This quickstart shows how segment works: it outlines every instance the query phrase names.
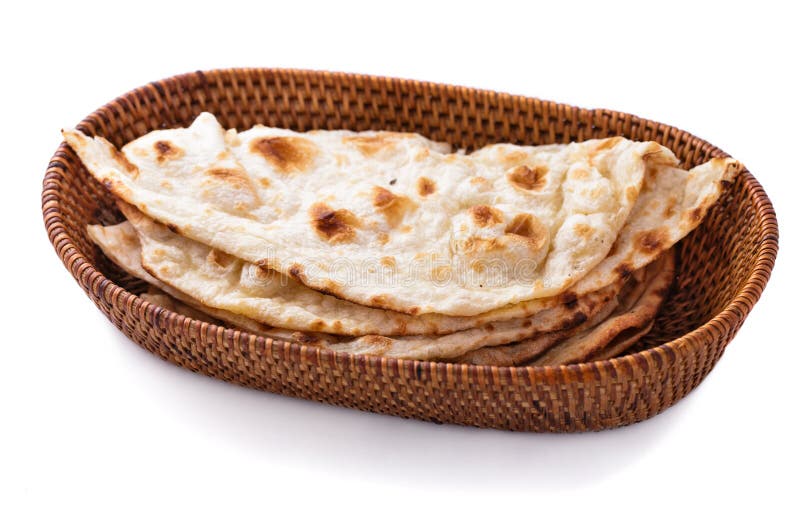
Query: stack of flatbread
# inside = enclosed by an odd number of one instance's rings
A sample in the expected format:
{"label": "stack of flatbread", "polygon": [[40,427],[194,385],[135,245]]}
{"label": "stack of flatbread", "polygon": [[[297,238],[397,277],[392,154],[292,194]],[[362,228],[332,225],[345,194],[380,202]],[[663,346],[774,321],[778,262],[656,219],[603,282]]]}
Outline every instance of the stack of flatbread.
{"label": "stack of flatbread", "polygon": [[672,152],[654,142],[635,142],[619,137],[560,145],[524,146],[497,143],[467,154],[416,134],[387,132],[313,131],[302,133],[259,125],[242,132],[224,129],[211,114],[203,113],[188,128],[154,131],[118,149],[104,139],[68,129],[63,135],[91,173],[115,195],[126,221],[113,226],[88,226],[89,235],[109,258],[128,273],[151,284],[147,300],[192,317],[221,323],[271,338],[345,352],[400,358],[500,365],[555,365],[607,358],[621,354],[649,330],[674,278],[673,245],[699,224],[739,168],[734,160],[716,158],[689,171],[680,168]]}

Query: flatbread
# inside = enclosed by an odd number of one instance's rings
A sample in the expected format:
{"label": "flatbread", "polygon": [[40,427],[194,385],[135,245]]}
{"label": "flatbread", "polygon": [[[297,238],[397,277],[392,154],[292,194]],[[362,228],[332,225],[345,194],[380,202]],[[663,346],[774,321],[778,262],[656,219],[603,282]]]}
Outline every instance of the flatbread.
{"label": "flatbread", "polygon": [[618,306],[618,300],[614,299],[603,308],[603,309],[581,325],[568,329],[558,331],[541,333],[524,341],[505,345],[484,347],[474,350],[454,359],[453,362],[480,365],[505,366],[516,366],[526,364],[547,350],[573,336],[598,325],[611,315]]}
{"label": "flatbread", "polygon": [[480,348],[453,360],[457,362],[480,365],[506,366],[558,364],[565,364],[585,359],[598,360],[617,356],[633,345],[651,329],[655,315],[674,276],[674,252],[670,250],[644,271],[640,270],[635,273],[614,301],[582,325],[557,332],[543,333],[521,342],[501,346]]}
{"label": "flatbread", "polygon": [[[246,330],[268,337],[290,340],[343,352],[369,354],[390,357],[422,360],[455,357],[480,347],[498,345],[527,338],[542,332],[551,332],[573,327],[594,316],[613,300],[621,286],[615,285],[543,311],[529,317],[487,324],[474,328],[439,336],[433,335],[393,336],[369,335],[348,339],[336,335],[318,332],[294,332],[289,329],[264,324],[220,306],[211,305],[216,299],[197,299],[175,288],[157,276],[161,273],[160,267],[147,271],[139,261],[148,254],[148,241],[129,221],[110,227],[88,226],[89,236],[98,244],[108,257],[129,273],[154,285],[176,299],[212,316]],[[207,288],[212,292],[237,287],[226,284],[225,275],[209,275]],[[149,252],[159,256],[157,247]]]}
{"label": "flatbread", "polygon": [[531,316],[564,303],[564,299],[557,297],[533,300],[516,304],[475,316],[459,317],[434,314],[411,315],[383,309],[362,306],[309,288],[287,276],[242,260],[177,234],[146,216],[130,205],[119,203],[120,209],[140,234],[143,247],[142,264],[163,282],[205,304],[243,315],[268,325],[304,331],[323,332],[355,336],[372,334],[397,336],[406,335],[448,334],[490,323]]}
{"label": "flatbread", "polygon": [[236,324],[213,316],[207,312],[214,312],[219,316],[231,316],[200,305],[193,301],[186,303],[155,288],[150,288],[147,292],[140,295],[142,299],[176,313],[198,320],[221,325],[233,325],[251,333],[276,340],[295,342],[307,345],[322,346],[330,342],[335,336],[324,336],[278,328],[270,328],[258,325],[259,323],[234,317],[240,324]]}
{"label": "flatbread", "polygon": [[657,261],[648,266],[647,284],[641,296],[628,309],[624,303],[621,310],[595,327],[561,342],[530,363],[536,366],[557,365],[584,362],[594,357],[605,357],[604,351],[610,346],[609,353],[619,353],[634,343],[650,329],[654,319],[673,282],[675,269],[674,251],[670,250]]}
{"label": "flatbread", "polygon": [[[64,131],[65,137],[92,174],[118,196],[187,237],[247,261],[269,267],[315,289],[367,306],[386,308],[410,314],[435,313],[459,316],[475,315],[522,301],[558,295],[587,275],[609,253],[638,198],[643,185],[678,163],[671,151],[653,142],[634,142],[619,138],[537,147],[493,145],[470,154],[448,153],[448,147],[412,134],[379,132],[317,131],[307,133],[257,126],[243,133],[225,132],[212,115],[201,114],[189,128],[152,132],[126,145],[121,153],[102,138],[90,138],[77,131]],[[645,251],[635,255],[637,265],[644,265],[700,221],[694,216],[716,199],[713,195],[733,161],[716,160],[704,167],[708,175],[677,170],[669,174],[686,187],[694,176],[708,195],[698,199],[685,195],[674,206],[682,223],[675,231],[662,232],[666,210],[636,222],[628,241],[618,243],[616,251],[623,260],[595,278],[593,286],[623,277],[634,254],[627,248],[638,245]]]}
{"label": "flatbread", "polygon": [[[141,265],[141,249],[138,236],[133,226],[127,221],[113,226],[87,225],[87,232],[92,241],[96,243],[108,258],[130,275],[146,282],[174,300],[170,305],[162,305],[159,301],[166,301],[157,297],[150,299],[166,308],[187,316],[198,319],[205,320],[212,318],[255,334],[270,338],[297,342],[302,344],[320,346],[340,341],[338,336],[320,333],[292,331],[263,324],[241,315],[207,306],[151,276]],[[183,310],[181,306],[189,307],[193,312]],[[208,316],[196,318],[200,314]]]}
{"label": "flatbread", "polygon": [[585,277],[569,290],[577,295],[593,291],[622,275],[641,269],[692,231],[703,219],[722,193],[724,183],[732,181],[741,168],[737,161],[727,158],[715,158],[687,172],[674,167],[663,167],[652,170],[646,180],[628,221],[622,229],[608,256]]}
{"label": "flatbread", "polygon": [[432,360],[458,357],[478,348],[497,346],[526,339],[547,332],[555,332],[574,327],[592,317],[614,301],[616,289],[607,288],[583,297],[574,305],[565,305],[546,310],[527,318],[487,324],[479,327],[441,336],[406,336],[402,337],[366,336],[350,341],[345,341],[329,346],[332,350],[357,354],[366,354],[405,359]]}
{"label": "flatbread", "polygon": [[649,333],[653,326],[655,321],[653,319],[650,323],[643,327],[632,327],[615,336],[613,340],[598,352],[587,358],[585,362],[598,361],[614,358],[619,356],[632,347],[643,337]]}

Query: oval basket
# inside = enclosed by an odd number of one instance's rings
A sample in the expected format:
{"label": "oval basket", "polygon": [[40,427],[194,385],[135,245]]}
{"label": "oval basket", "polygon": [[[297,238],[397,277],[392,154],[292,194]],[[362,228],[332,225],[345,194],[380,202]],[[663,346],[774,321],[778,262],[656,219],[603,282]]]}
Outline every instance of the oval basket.
{"label": "oval basket", "polygon": [[[116,268],[88,241],[84,226],[91,223],[112,224],[121,220],[110,195],[89,175],[71,149],[62,143],[51,160],[45,177],[42,200],[44,220],[52,244],[68,270],[98,307],[122,332],[144,348],[179,366],[245,386],[359,409],[433,421],[515,430],[563,432],[603,429],[641,421],[669,407],[698,385],[713,367],[759,297],[769,277],[777,252],[777,223],[770,200],[754,177],[744,169],[701,226],[679,244],[679,274],[652,330],[629,355],[611,360],[559,367],[488,367],[348,355],[265,338],[184,317],[144,301],[136,295],[145,287]],[[687,168],[727,153],[684,131],[630,115],[607,110],[588,110],[537,99],[447,85],[353,74],[271,69],[233,69],[191,73],[152,83],[127,93],[88,116],[78,127],[88,134],[100,134],[119,146],[150,131],[188,125],[201,111],[213,112],[224,126],[244,130],[258,123],[301,130],[332,129],[413,131],[467,150],[500,141],[524,144],[546,144],[620,135],[637,140],[654,140],[673,150]]]}

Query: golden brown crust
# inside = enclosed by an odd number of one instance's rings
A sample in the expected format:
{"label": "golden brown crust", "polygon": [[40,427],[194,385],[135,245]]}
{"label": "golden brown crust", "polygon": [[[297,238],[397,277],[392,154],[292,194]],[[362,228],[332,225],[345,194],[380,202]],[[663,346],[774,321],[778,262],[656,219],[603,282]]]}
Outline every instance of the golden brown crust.
{"label": "golden brown crust", "polygon": [[417,192],[421,197],[425,197],[430,195],[436,192],[436,183],[432,179],[422,176],[417,179]]}
{"label": "golden brown crust", "polygon": [[316,203],[310,207],[309,212],[312,226],[319,237],[333,244],[344,243],[353,241],[356,236],[356,229],[360,224],[358,218],[350,211],[346,209],[341,209],[335,210],[324,203]]}
{"label": "golden brown crust", "polygon": [[318,149],[314,143],[304,138],[298,137],[284,137],[277,136],[259,138],[252,141],[249,150],[260,155],[277,170],[282,173],[305,172],[309,167],[318,153]]}
{"label": "golden brown crust", "polygon": [[158,163],[163,163],[169,160],[177,159],[184,156],[185,152],[175,144],[167,140],[159,140],[154,143],[153,147],[156,153],[156,159]]}
{"label": "golden brown crust", "polygon": [[536,166],[532,168],[525,165],[520,165],[512,170],[507,177],[509,182],[516,188],[529,191],[541,190],[546,184],[546,177],[548,170],[546,166],[542,165]]}
{"label": "golden brown crust", "polygon": [[485,205],[477,205],[470,208],[469,212],[475,224],[479,227],[483,227],[492,226],[503,222],[503,216],[501,212],[495,208]]}
{"label": "golden brown crust", "polygon": [[394,228],[400,224],[405,216],[416,208],[416,204],[407,197],[401,195],[397,195],[383,187],[375,186],[372,192],[372,203],[376,210],[383,215],[389,227]]}

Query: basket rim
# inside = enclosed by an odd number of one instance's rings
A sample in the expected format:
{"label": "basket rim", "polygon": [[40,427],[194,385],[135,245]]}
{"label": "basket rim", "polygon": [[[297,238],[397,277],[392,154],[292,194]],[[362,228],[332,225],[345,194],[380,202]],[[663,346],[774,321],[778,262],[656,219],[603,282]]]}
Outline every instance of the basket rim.
{"label": "basket rim", "polygon": [[[712,341],[715,334],[735,333],[758,300],[765,287],[775,263],[778,247],[778,227],[774,207],[758,180],[744,167],[741,174],[748,197],[755,205],[755,221],[760,231],[755,263],[746,281],[731,300],[709,321],[676,339],[648,349],[604,360],[553,366],[494,366],[392,358],[332,351],[293,342],[263,337],[248,332],[187,317],[146,301],[104,276],[78,248],[62,223],[60,182],[69,167],[64,158],[70,151],[63,140],[50,160],[44,179],[41,201],[45,227],[52,245],[67,269],[84,288],[116,305],[123,304],[149,318],[165,317],[174,320],[180,327],[199,326],[202,333],[230,335],[235,343],[244,341],[263,348],[282,347],[284,355],[320,363],[339,364],[343,362],[358,363],[380,371],[413,372],[419,377],[421,368],[432,372],[439,368],[449,378],[490,374],[492,378],[515,383],[526,378],[532,383],[544,380],[567,382],[595,375],[600,371],[629,372],[639,368],[673,362],[690,348]],[[120,103],[126,106],[129,100],[164,82],[179,82],[207,74],[277,73],[290,77],[312,75],[335,79],[385,82],[394,85],[409,85],[420,88],[448,88],[458,92],[540,102],[544,105],[605,114],[612,117],[623,116],[638,124],[652,123],[665,128],[678,130],[708,147],[715,156],[730,156],[719,148],[683,130],[623,112],[602,108],[590,109],[529,96],[470,87],[410,79],[334,71],[305,69],[245,67],[201,70],[174,75],[133,89],[106,103],[85,117],[76,127],[90,129],[105,110],[117,110]]]}

